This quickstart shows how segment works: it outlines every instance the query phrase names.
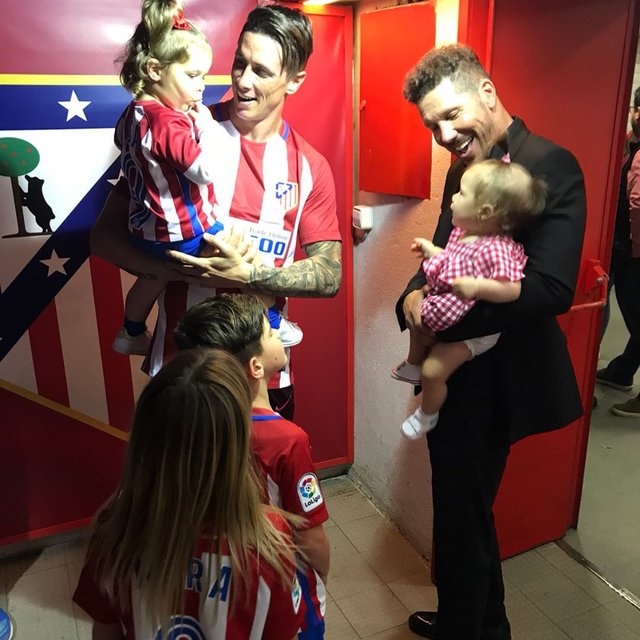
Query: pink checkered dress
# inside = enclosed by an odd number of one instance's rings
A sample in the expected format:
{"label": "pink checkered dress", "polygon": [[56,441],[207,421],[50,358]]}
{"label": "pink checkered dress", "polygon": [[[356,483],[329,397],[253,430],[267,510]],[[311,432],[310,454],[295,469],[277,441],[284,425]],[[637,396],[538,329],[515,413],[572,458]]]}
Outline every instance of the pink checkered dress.
{"label": "pink checkered dress", "polygon": [[455,325],[472,308],[476,301],[461,300],[452,293],[451,283],[455,278],[465,276],[482,277],[488,279],[519,281],[524,277],[523,270],[527,260],[523,247],[509,236],[499,235],[482,236],[471,242],[461,242],[463,230],[455,226],[443,252],[423,262],[423,267],[430,290],[422,304],[421,313],[423,324],[434,331],[441,331]]}

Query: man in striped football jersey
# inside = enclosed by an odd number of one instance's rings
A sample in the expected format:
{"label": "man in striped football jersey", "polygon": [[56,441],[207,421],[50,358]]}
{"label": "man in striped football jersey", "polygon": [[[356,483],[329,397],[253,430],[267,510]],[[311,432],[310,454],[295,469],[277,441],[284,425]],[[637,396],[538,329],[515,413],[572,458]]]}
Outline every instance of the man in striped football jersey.
{"label": "man in striped football jersey", "polygon": [[[232,99],[210,107],[213,115],[228,134],[220,142],[220,161],[215,168],[214,188],[216,197],[215,216],[228,229],[235,229],[231,238],[205,237],[218,254],[214,257],[195,257],[172,253],[183,265],[172,264],[141,253],[131,244],[126,226],[128,203],[126,184],[121,180],[110,195],[92,233],[92,252],[139,277],[173,279],[160,299],[158,321],[145,369],[153,375],[174,351],[171,331],[190,306],[214,293],[211,288],[242,289],[279,296],[280,305],[286,312],[286,297],[332,297],[338,292],[341,279],[341,241],[336,214],[335,186],[328,162],[281,118],[285,100],[299,89],[306,76],[306,64],[314,46],[309,18],[299,11],[276,5],[255,8],[250,14],[240,34],[232,68]],[[293,381],[288,365],[269,382],[272,406],[286,417],[293,417]],[[256,246],[262,257],[261,266],[250,264]],[[298,242],[307,256],[294,261],[294,252]],[[254,242],[248,251],[247,237]]]}

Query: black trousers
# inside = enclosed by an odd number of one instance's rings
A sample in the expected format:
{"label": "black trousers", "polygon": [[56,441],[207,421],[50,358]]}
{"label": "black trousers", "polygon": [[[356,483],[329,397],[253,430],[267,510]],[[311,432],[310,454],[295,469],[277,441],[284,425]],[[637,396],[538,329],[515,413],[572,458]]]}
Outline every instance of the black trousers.
{"label": "black trousers", "polygon": [[449,381],[449,395],[441,411],[438,426],[427,435],[432,469],[432,485],[434,516],[434,571],[439,600],[437,630],[437,640],[511,640],[510,628],[504,605],[504,588],[497,540],[492,509],[509,454],[509,440],[506,428],[500,428],[492,396],[494,391],[487,382],[491,377],[480,362],[487,354],[464,365]]}
{"label": "black trousers", "polygon": [[[614,245],[610,269],[609,296],[613,287],[615,288],[616,296],[625,324],[630,336],[623,353],[612,360],[607,367],[608,372],[619,382],[632,384],[634,376],[640,366],[640,258],[630,258],[627,250],[617,250]],[[609,298],[604,312],[603,329],[603,334],[609,321]]]}

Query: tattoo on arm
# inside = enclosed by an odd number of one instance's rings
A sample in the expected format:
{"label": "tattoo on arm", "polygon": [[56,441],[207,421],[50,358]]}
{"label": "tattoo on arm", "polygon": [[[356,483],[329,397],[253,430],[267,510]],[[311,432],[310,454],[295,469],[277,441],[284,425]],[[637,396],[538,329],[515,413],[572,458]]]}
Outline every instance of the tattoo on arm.
{"label": "tattoo on arm", "polygon": [[303,249],[308,257],[293,263],[287,267],[278,268],[261,265],[252,267],[249,283],[249,288],[255,291],[285,296],[304,297],[332,297],[338,292],[341,281],[341,241],[321,241],[307,245]]}

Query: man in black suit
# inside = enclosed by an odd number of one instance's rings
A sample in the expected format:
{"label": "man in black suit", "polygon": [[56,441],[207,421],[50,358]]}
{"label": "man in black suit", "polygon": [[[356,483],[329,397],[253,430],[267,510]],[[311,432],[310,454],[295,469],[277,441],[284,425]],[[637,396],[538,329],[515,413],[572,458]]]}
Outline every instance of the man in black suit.
{"label": "man in black suit", "polygon": [[[526,436],[563,427],[583,415],[580,398],[565,339],[555,317],[570,308],[578,274],[585,222],[585,199],[583,175],[571,152],[529,132],[522,120],[511,116],[498,99],[496,89],[472,50],[459,44],[431,50],[406,77],[405,97],[417,106],[426,127],[432,131],[436,142],[458,157],[448,172],[434,243],[444,248],[452,228],[450,204],[466,166],[489,157],[518,162],[548,183],[546,211],[515,237],[529,255],[519,300],[505,304],[478,302],[459,324],[435,335],[438,341],[457,341],[500,332],[501,336],[495,348],[463,365],[448,381],[448,397],[440,413],[438,426],[427,435],[431,463],[434,518],[434,565],[439,604],[437,612],[415,612],[409,619],[409,628],[420,636],[442,640],[509,640],[511,636],[504,605],[504,588],[492,510],[511,444]],[[420,310],[425,279],[421,268],[408,284],[396,307],[400,327],[421,329]]]}

